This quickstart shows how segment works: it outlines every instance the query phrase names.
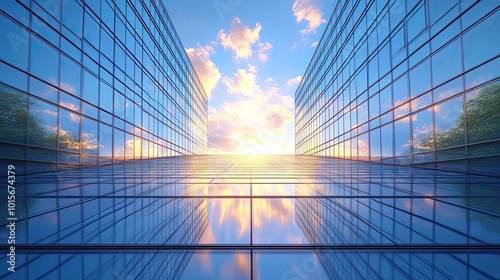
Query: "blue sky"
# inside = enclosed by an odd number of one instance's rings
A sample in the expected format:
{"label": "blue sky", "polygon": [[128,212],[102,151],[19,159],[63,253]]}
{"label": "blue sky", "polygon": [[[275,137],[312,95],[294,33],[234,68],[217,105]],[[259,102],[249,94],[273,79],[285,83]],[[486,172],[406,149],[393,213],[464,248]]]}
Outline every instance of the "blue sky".
{"label": "blue sky", "polygon": [[180,38],[209,96],[209,153],[294,153],[294,94],[300,79],[315,49],[315,43],[320,39],[333,7],[334,2],[325,0],[279,0],[273,1],[251,0],[168,0],[164,3]]}

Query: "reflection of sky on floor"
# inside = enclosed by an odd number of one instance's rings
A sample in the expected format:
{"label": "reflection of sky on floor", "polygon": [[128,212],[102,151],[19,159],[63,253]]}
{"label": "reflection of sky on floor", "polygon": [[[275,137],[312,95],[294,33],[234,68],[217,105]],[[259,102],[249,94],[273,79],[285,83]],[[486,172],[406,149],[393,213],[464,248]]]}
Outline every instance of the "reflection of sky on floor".
{"label": "reflection of sky on floor", "polygon": [[[251,200],[247,198],[208,198],[208,227],[200,240],[201,244],[213,244],[222,243],[227,244],[250,243],[250,223],[253,222],[253,243],[259,244],[266,243],[283,243],[284,238],[288,244],[306,243],[307,239],[295,223],[295,199],[267,199],[263,198]],[[230,179],[226,179],[224,183],[208,184],[208,196],[249,196],[251,192],[253,196],[293,196],[296,192],[293,184],[232,184]],[[252,208],[253,214],[249,213]]]}
{"label": "reflection of sky on floor", "polygon": [[[130,162],[123,164],[26,176],[18,178],[16,238],[17,273],[12,275],[0,272],[0,279],[65,279],[73,274],[78,278],[165,279],[363,279],[370,277],[386,279],[465,278],[500,278],[495,265],[500,262],[500,201],[499,178],[314,157],[298,156],[255,157],[197,156]],[[0,226],[0,236],[7,236],[6,224]],[[0,261],[5,262],[7,256],[1,255]]]}

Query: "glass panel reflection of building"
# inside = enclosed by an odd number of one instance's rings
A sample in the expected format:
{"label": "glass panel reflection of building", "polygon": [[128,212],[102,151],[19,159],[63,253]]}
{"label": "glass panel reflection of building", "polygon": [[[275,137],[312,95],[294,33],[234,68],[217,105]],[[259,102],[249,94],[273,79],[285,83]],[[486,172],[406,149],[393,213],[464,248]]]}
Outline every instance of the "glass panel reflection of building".
{"label": "glass panel reflection of building", "polygon": [[499,38],[490,34],[500,23],[499,3],[495,1],[413,1],[407,0],[379,1],[360,0],[356,1],[337,1],[330,21],[296,93],[296,154],[319,155],[358,160],[425,167],[484,174],[500,174],[500,120],[498,116],[500,100],[500,59]]}
{"label": "glass panel reflection of building", "polygon": [[[476,177],[418,169],[400,169],[379,165],[365,165],[348,162],[336,162],[329,159],[311,158],[306,165],[312,170],[335,164],[336,168],[315,176],[296,186],[295,221],[304,233],[308,241],[322,249],[316,251],[320,263],[330,279],[498,279],[500,274],[491,261],[498,260],[499,254],[493,246],[500,243],[500,220],[498,202],[497,178]],[[481,252],[471,247],[478,245],[492,245],[491,250]]]}
{"label": "glass panel reflection of building", "polygon": [[19,174],[25,167],[28,173],[54,169],[169,156],[207,153],[207,97],[198,79],[161,1],[50,1],[0,1],[0,39],[3,43],[0,48],[0,110],[0,159],[8,159],[10,164],[15,163]]}
{"label": "glass panel reflection of building", "polygon": [[[148,161],[130,162],[126,165],[116,165],[39,174],[25,177],[17,182],[17,214],[15,244],[16,248],[16,272],[0,271],[0,279],[179,279],[194,252],[190,249],[159,251],[160,247],[191,245],[198,243],[207,226],[207,199],[203,197],[207,190],[207,185],[188,178],[191,165],[178,156],[173,162],[165,159],[160,162]],[[0,234],[5,237],[10,233],[3,221]],[[3,208],[0,212],[2,217],[7,217]],[[0,260],[6,264],[5,253]]]}

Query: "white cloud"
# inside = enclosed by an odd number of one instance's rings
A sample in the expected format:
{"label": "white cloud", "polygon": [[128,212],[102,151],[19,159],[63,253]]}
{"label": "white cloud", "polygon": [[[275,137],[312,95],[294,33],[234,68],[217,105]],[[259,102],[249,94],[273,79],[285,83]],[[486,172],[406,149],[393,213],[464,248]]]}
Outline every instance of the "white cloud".
{"label": "white cloud", "polygon": [[247,60],[253,58],[253,45],[257,44],[258,48],[257,53],[258,59],[264,62],[268,59],[267,52],[273,47],[271,43],[265,42],[263,43],[259,41],[260,37],[260,32],[263,28],[258,22],[253,29],[243,24],[238,17],[235,17],[231,23],[230,32],[226,34],[224,30],[220,30],[218,34],[218,38],[225,50],[228,49],[232,50],[234,59],[239,60]]}
{"label": "white cloud", "polygon": [[294,153],[294,140],[285,140],[293,134],[294,122],[294,101],[292,97],[287,95],[282,95],[277,87],[268,84],[264,90],[256,83],[259,79],[256,66],[248,65],[248,69],[238,69],[232,77],[224,77],[223,81],[228,88],[228,92],[240,98],[236,101],[226,102],[216,109],[210,110],[209,119],[209,153],[259,153],[263,154],[276,153]]}
{"label": "white cloud", "polygon": [[242,69],[238,69],[233,75],[233,77],[225,77],[221,80],[227,87],[227,92],[232,94],[239,93],[247,96],[251,96],[259,92],[259,88],[257,84],[257,80],[256,69],[254,65],[248,65],[248,70]]}
{"label": "white cloud", "polygon": [[293,99],[288,96],[279,96],[276,100],[272,101],[268,99],[256,98],[224,103],[216,113],[209,115],[208,129],[209,153],[230,153],[234,154],[241,153],[263,154],[294,153],[294,144],[292,140],[286,140],[285,135],[288,130],[293,130],[293,123],[294,119],[293,106],[287,106],[291,103],[293,104]]}
{"label": "white cloud", "polygon": [[186,51],[206,92],[210,99],[212,91],[214,89],[221,77],[221,73],[215,63],[210,60],[210,56],[216,52],[210,45],[204,46],[206,47],[200,46],[196,48],[187,48]]}
{"label": "white cloud", "polygon": [[291,86],[299,84],[302,79],[302,76],[298,75],[300,76],[297,76],[293,78],[288,80],[287,83],[288,86]]}
{"label": "white cloud", "polygon": [[295,0],[292,7],[292,10],[296,19],[296,22],[299,23],[305,20],[308,24],[307,28],[300,31],[304,35],[315,33],[317,28],[326,21],[323,18],[323,14],[315,0]]}
{"label": "white cloud", "polygon": [[317,40],[315,43],[314,41],[311,45],[312,48],[316,47],[316,45],[317,47],[319,43]]}
{"label": "white cloud", "polygon": [[264,62],[268,60],[267,51],[271,49],[272,49],[273,45],[267,42],[263,43],[259,43],[259,45],[258,56],[260,61]]}

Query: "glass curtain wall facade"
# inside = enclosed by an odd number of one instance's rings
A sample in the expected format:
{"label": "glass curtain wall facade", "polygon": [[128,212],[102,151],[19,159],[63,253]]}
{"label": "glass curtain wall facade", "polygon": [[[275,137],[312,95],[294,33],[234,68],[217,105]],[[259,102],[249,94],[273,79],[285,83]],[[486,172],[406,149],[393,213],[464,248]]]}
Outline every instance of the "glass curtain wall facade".
{"label": "glass curtain wall facade", "polygon": [[[0,272],[0,279],[179,279],[194,252],[190,250],[174,250],[158,251],[150,247],[173,246],[187,246],[197,243],[207,227],[208,203],[206,198],[200,196],[207,192],[207,184],[185,183],[191,179],[182,179],[193,171],[194,165],[189,161],[191,157],[171,157],[154,160],[128,162],[119,164],[37,174],[32,174],[18,178],[17,214],[20,218],[16,223],[16,245],[18,250],[24,246],[45,247],[43,252],[16,252],[17,264],[15,273],[4,270]],[[54,248],[69,248],[73,248],[64,252],[54,252]],[[0,210],[1,217],[6,217],[7,211]],[[2,226],[0,233],[5,234],[6,225]],[[63,196],[73,196],[69,200]]]}
{"label": "glass curtain wall facade", "polygon": [[0,105],[2,113],[0,117],[0,157],[15,165],[20,173],[24,166],[27,172],[32,172],[70,167],[102,164],[131,160],[193,154],[204,154],[207,150],[207,97],[161,1],[101,1],[55,0],[37,1],[0,1],[0,39],[3,43],[0,47]]}
{"label": "glass curtain wall facade", "polygon": [[491,33],[500,23],[500,4],[496,1],[424,1],[412,0],[382,1],[359,0],[355,1],[338,1],[324,34],[296,92],[296,153],[451,170],[481,174],[498,174],[500,162],[500,38]]}

